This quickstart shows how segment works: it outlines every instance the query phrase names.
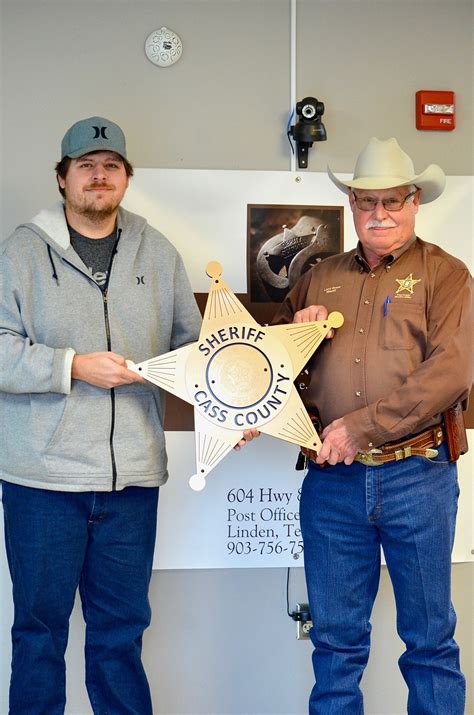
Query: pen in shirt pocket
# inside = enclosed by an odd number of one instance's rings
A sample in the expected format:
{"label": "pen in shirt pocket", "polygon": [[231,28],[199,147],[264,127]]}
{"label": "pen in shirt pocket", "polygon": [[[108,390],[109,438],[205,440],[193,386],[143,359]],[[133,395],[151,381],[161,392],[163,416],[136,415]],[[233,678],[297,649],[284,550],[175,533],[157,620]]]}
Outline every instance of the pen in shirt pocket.
{"label": "pen in shirt pocket", "polygon": [[384,317],[386,317],[388,312],[388,306],[391,302],[390,296],[387,296],[384,302],[384,307],[383,311]]}

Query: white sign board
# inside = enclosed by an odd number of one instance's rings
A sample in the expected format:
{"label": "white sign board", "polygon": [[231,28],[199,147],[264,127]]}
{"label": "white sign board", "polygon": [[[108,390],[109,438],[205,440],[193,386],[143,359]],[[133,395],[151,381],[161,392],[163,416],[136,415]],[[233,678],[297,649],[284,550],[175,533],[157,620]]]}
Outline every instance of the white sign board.
{"label": "white sign board", "polygon": [[[303,474],[294,470],[298,450],[294,446],[264,435],[237,453],[231,453],[213,472],[204,491],[196,494],[188,487],[188,480],[195,470],[194,434],[190,432],[168,432],[167,437],[170,479],[160,494],[159,520],[155,567],[166,569],[295,566],[303,563],[303,550],[299,522],[299,495]],[[207,292],[210,283],[204,268],[209,261],[216,260],[222,264],[226,281],[235,293],[247,293],[247,204],[344,205],[344,250],[355,247],[356,239],[346,197],[331,183],[325,174],[314,173],[137,169],[126,196],[125,208],[140,214],[169,238],[183,256],[194,292]],[[436,202],[421,207],[417,219],[417,232],[425,240],[436,243],[461,259],[472,269],[472,177],[448,177],[446,191]],[[461,493],[453,561],[474,561],[472,470],[474,466],[472,429],[470,432],[471,451],[459,461]]]}

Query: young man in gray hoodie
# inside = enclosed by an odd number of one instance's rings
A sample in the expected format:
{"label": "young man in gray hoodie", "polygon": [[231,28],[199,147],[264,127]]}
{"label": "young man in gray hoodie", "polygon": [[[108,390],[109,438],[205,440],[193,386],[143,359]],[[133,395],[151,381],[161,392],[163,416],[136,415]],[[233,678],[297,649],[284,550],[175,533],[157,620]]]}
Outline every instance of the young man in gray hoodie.
{"label": "young man in gray hoodie", "polygon": [[152,711],[150,692],[141,660],[142,633],[150,621],[148,590],[154,551],[158,489],[168,478],[163,426],[164,407],[161,391],[127,369],[126,360],[142,361],[198,339],[201,319],[181,258],[169,241],[140,217],[119,207],[133,170],[126,157],[125,137],[120,127],[105,118],[93,117],[76,122],[64,135],[56,176],[64,201],[22,225],[0,246],[0,459],[7,554],[13,584],[14,612],[10,714],[58,715],[65,712],[65,654],[69,620],[78,586],[86,625],[86,684],[94,713],[150,715]]}

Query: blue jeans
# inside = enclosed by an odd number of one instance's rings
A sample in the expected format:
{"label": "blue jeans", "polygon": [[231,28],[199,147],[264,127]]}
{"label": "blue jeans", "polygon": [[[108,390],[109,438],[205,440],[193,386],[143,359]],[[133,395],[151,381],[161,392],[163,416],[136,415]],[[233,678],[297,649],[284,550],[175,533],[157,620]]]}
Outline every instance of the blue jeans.
{"label": "blue jeans", "polygon": [[458,646],[453,638],[456,618],[450,599],[451,556],[459,491],[456,466],[447,462],[446,447],[441,445],[438,457],[433,460],[417,457],[369,468],[359,463],[322,467],[311,463],[303,484],[301,498],[301,524],[304,543],[305,569],[312,620],[313,663],[316,680],[310,699],[309,711],[311,715],[358,715],[363,714],[363,699],[359,684],[369,657],[371,624],[370,616],[379,585],[380,569],[380,548],[382,544],[396,600],[398,632],[407,648],[399,660],[399,666],[409,689],[408,708],[409,715],[460,715],[464,714],[465,680],[460,670]]}
{"label": "blue jeans", "polygon": [[3,500],[7,556],[13,585],[14,621],[12,632],[12,672],[10,688],[10,715],[63,715],[65,706],[65,668],[64,655],[68,638],[69,620],[78,586],[86,627],[85,657],[86,661],[86,684],[94,715],[150,715],[152,711],[149,687],[141,661],[142,635],[151,618],[148,594],[155,541],[158,489],[132,487],[116,492],[61,492],[24,487],[3,482]]}

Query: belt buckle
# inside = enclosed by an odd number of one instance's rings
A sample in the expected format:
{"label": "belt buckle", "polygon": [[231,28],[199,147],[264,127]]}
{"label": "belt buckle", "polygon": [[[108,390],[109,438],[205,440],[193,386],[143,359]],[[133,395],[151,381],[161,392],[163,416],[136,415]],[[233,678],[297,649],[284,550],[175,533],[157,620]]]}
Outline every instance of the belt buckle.
{"label": "belt buckle", "polygon": [[398,461],[405,459],[411,456],[412,456],[412,449],[411,445],[404,446],[406,447],[396,449],[394,452],[395,460]]}
{"label": "belt buckle", "polygon": [[381,449],[374,448],[369,451],[365,452],[358,452],[355,458],[355,460],[367,466],[378,466],[382,463],[374,459],[375,455],[379,455],[383,454]]}

